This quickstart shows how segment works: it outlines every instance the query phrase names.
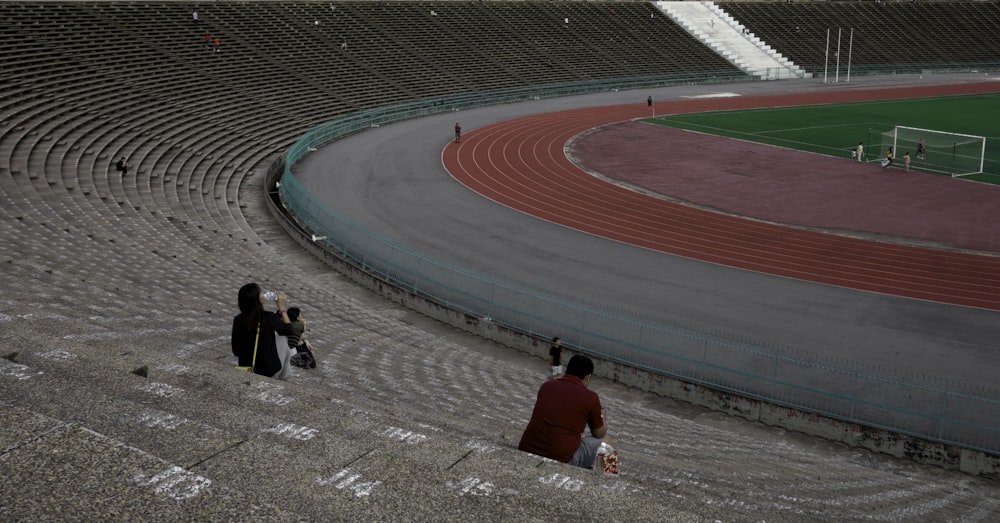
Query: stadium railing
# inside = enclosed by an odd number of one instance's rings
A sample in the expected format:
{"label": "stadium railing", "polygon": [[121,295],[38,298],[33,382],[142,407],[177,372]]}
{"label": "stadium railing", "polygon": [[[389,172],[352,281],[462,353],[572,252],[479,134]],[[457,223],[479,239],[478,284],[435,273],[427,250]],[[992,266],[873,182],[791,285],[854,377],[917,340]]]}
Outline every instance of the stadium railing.
{"label": "stadium railing", "polygon": [[814,78],[822,78],[825,72],[831,79],[838,71],[841,81],[845,81],[849,76],[868,76],[912,74],[921,75],[971,73],[993,73],[1000,72],[1000,62],[977,62],[975,63],[927,63],[862,65],[854,64],[849,67],[845,64],[841,63],[838,70],[837,66],[832,63],[824,69],[823,65],[816,67],[803,67],[808,71],[812,73]]}

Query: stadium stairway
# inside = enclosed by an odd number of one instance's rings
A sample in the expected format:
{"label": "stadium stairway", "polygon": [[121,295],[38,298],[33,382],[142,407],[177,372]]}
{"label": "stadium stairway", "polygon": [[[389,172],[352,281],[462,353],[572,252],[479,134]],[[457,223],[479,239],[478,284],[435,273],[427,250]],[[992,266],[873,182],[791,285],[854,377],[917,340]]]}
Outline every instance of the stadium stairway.
{"label": "stadium stairway", "polygon": [[655,4],[679,25],[730,62],[745,72],[765,80],[772,80],[807,77],[801,69],[753,35],[744,33],[744,26],[730,16],[712,2],[659,1]]}
{"label": "stadium stairway", "polygon": [[[298,247],[268,214],[262,174],[270,161],[300,133],[344,108],[342,95],[295,100],[280,112],[288,84],[255,86],[270,71],[251,50],[209,55],[206,49],[184,50],[180,64],[146,52],[111,53],[131,41],[94,28],[119,7],[127,14],[136,4],[54,4],[61,18],[33,4],[4,4],[0,16],[42,24],[56,20],[62,29],[38,33],[62,57],[103,50],[123,67],[114,74],[95,73],[75,83],[76,59],[47,67],[34,62],[0,99],[0,264],[4,272],[0,307],[0,520],[141,520],[562,521],[692,521],[997,520],[1000,512],[995,483],[731,419],[595,379],[623,457],[623,474],[611,478],[521,453],[515,447],[545,373],[545,363],[436,323],[360,290]],[[228,341],[238,287],[250,280],[288,293],[310,323],[309,336],[318,348],[318,369],[294,369],[289,380],[281,382],[235,371]],[[137,33],[177,37],[176,17],[129,16]],[[207,89],[190,75],[225,79],[226,89]],[[123,179],[110,165],[124,155],[133,166]],[[171,2],[163,12],[190,14]],[[86,17],[73,17],[74,9],[96,10]],[[213,2],[211,9],[239,11]]]}
{"label": "stadium stairway", "polygon": [[[818,74],[828,67],[832,73],[835,69],[838,31],[841,38],[841,57],[850,59],[853,72],[884,74],[890,71],[932,71],[940,69],[979,68],[995,69],[1000,47],[1000,40],[991,37],[1000,25],[1000,4],[993,2],[760,2],[730,2],[719,0],[716,4],[800,66]],[[846,59],[839,64],[846,70]]]}

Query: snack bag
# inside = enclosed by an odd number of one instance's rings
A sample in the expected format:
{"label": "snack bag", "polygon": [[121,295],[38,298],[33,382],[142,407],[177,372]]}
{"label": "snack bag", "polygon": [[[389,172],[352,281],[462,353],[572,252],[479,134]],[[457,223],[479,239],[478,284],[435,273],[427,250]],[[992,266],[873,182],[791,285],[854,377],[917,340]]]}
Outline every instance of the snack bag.
{"label": "snack bag", "polygon": [[606,475],[619,475],[619,452],[606,443],[602,442],[597,453],[597,466]]}

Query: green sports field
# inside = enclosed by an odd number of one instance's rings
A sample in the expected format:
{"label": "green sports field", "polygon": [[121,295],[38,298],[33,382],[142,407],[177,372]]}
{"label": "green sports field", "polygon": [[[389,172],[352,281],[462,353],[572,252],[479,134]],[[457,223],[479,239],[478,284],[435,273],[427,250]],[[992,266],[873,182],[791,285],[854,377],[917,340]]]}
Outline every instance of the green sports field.
{"label": "green sports field", "polygon": [[[673,115],[648,119],[652,123],[850,159],[851,150],[860,142],[864,142],[867,161],[876,161],[883,153],[891,139],[882,135],[896,126],[903,126],[986,137],[983,174],[968,175],[963,178],[1000,185],[1000,120],[993,115],[1000,114],[1000,94],[989,94],[843,104]],[[938,173],[961,172],[972,164],[977,170],[982,141],[970,141],[964,138],[916,131],[897,141],[896,166],[902,168],[902,156],[908,151],[912,159],[911,169]],[[929,149],[924,161],[917,159],[915,145],[917,137],[935,146]]]}

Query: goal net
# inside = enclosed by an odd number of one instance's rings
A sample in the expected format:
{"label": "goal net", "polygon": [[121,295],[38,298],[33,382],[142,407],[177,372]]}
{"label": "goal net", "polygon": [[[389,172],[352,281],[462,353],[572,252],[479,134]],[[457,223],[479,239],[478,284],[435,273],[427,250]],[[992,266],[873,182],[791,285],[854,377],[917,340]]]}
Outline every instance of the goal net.
{"label": "goal net", "polygon": [[882,133],[881,150],[872,152],[884,157],[890,146],[894,154],[895,165],[902,166],[903,157],[908,151],[911,158],[911,169],[928,172],[944,173],[955,177],[981,173],[983,169],[986,137],[901,126],[897,126],[892,130]]}

